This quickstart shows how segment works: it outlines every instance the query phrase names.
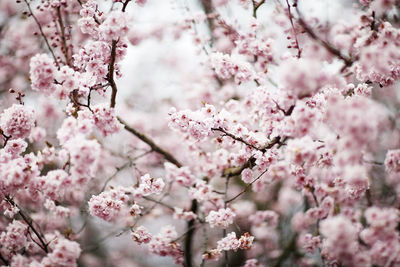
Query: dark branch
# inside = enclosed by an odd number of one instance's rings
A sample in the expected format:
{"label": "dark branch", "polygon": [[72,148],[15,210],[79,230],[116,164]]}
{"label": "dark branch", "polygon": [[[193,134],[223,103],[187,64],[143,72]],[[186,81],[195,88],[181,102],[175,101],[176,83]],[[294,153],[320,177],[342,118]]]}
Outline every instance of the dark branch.
{"label": "dark branch", "polygon": [[[192,249],[193,237],[195,232],[195,228],[194,226],[195,222],[194,218],[187,223],[187,232],[185,241],[184,246],[184,251],[185,267],[189,267],[193,266],[192,263],[192,255],[191,253]],[[197,202],[196,200],[192,200],[191,209],[192,212],[196,214],[197,210]]]}
{"label": "dark branch", "polygon": [[257,11],[260,6],[265,3],[265,0],[264,0],[261,1],[257,4],[255,0],[252,0],[253,8],[253,17],[256,18],[257,18]]}
{"label": "dark branch", "polygon": [[316,41],[326,48],[331,54],[337,57],[342,60],[345,64],[341,71],[342,72],[348,67],[350,67],[354,62],[354,60],[344,55],[336,48],[328,42],[320,38],[307,24],[304,20],[302,15],[298,7],[297,0],[295,0],[295,4],[293,6],[295,7],[298,14],[298,22],[309,36]]}
{"label": "dark branch", "polygon": [[29,3],[27,0],[24,0],[24,1],[26,4],[31,15],[34,19],[44,40],[58,68],[59,66],[59,64],[55,55],[49,43],[47,38],[42,29],[41,25],[35,15],[34,15]]}
{"label": "dark branch", "polygon": [[9,264],[9,262],[5,259],[1,253],[0,254],[0,259],[7,267]]}
{"label": "dark branch", "polygon": [[107,80],[109,83],[112,89],[110,105],[111,108],[114,108],[116,103],[117,87],[114,78],[115,63],[116,53],[116,46],[118,41],[114,40],[112,41],[111,50],[111,54],[110,61],[108,69]]}
{"label": "dark branch", "polygon": [[122,12],[125,12],[126,8],[128,4],[131,0],[127,0],[123,3]]}
{"label": "dark branch", "polygon": [[278,267],[282,266],[283,262],[293,253],[295,253],[297,252],[296,248],[296,244],[297,234],[293,234],[293,235],[289,242],[284,249],[282,253],[278,258],[273,266],[274,267]]}
{"label": "dark branch", "polygon": [[144,134],[131,127],[124,121],[119,117],[117,119],[123,124],[126,130],[131,133],[137,137],[142,141],[150,146],[153,151],[158,153],[162,155],[165,159],[180,168],[182,165],[179,161],[168,152],[156,144],[155,145],[154,141],[149,138]]}
{"label": "dark branch", "polygon": [[14,202],[12,198],[7,196],[6,199],[10,204],[18,208],[19,210],[18,214],[22,217],[23,220],[27,223],[29,227],[34,233],[38,239],[40,243],[38,246],[47,253],[48,253],[48,244],[49,243],[45,242],[44,235],[37,230],[33,225],[34,222],[32,218],[27,214]]}
{"label": "dark branch", "polygon": [[60,6],[58,6],[57,9],[58,22],[60,27],[60,31],[62,43],[62,51],[65,57],[66,63],[68,65],[70,65],[69,57],[68,52],[68,48],[65,35],[65,29],[64,24],[62,18]]}
{"label": "dark branch", "polygon": [[262,177],[262,175],[266,173],[268,169],[267,169],[264,171],[256,178],[250,183],[238,194],[234,197],[230,199],[225,201],[225,203],[228,203],[233,201],[239,197],[243,194],[258,180]]}
{"label": "dark branch", "polygon": [[235,176],[240,175],[243,170],[247,168],[252,168],[256,165],[255,164],[256,159],[253,157],[250,157],[243,165],[236,167],[228,168],[224,170],[222,176],[225,177],[231,177]]}
{"label": "dark branch", "polygon": [[235,140],[245,144],[250,147],[257,150],[264,152],[265,152],[265,149],[256,147],[256,146],[247,142],[247,141],[240,137],[238,137],[228,132],[224,129],[221,127],[217,128],[212,128],[213,131],[218,131],[224,133],[224,135],[228,136]]}
{"label": "dark branch", "polygon": [[286,0],[287,5],[288,9],[288,14],[291,25],[293,32],[294,37],[295,39],[296,47],[298,51],[297,57],[300,58],[301,56],[301,49],[300,49],[298,40],[296,30],[294,26],[293,20],[293,16],[291,12],[291,7],[288,0]]}

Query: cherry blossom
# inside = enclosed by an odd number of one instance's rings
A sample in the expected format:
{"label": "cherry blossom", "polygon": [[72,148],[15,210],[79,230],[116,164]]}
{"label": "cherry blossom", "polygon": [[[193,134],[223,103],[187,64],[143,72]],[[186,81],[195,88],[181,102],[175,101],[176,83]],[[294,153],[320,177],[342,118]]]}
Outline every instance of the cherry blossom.
{"label": "cherry blossom", "polygon": [[9,266],[183,266],[400,266],[399,210],[400,182],[400,160],[399,97],[400,61],[399,0],[330,1],[283,0],[279,1],[220,0],[178,1],[132,0],[26,1],[0,0],[0,9],[0,210],[0,265]]}

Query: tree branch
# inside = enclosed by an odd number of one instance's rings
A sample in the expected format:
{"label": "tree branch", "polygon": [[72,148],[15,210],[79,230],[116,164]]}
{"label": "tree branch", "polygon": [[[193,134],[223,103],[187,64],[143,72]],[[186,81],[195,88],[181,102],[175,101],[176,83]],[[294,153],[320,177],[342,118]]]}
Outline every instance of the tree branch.
{"label": "tree branch", "polygon": [[221,127],[217,128],[211,128],[211,130],[216,131],[218,131],[224,133],[224,135],[228,136],[237,141],[241,142],[254,149],[257,150],[264,152],[265,152],[265,149],[259,148],[254,145],[247,142],[247,141],[240,137],[238,137],[228,132],[224,129]]}
{"label": "tree branch", "polygon": [[66,63],[69,67],[70,64],[68,52],[68,48],[65,35],[65,29],[64,24],[62,18],[60,6],[57,7],[57,12],[58,22],[60,27],[60,31],[62,43],[62,51],[65,57]]}
{"label": "tree branch", "polygon": [[34,19],[37,25],[42,36],[43,37],[47,47],[52,55],[53,58],[58,68],[60,67],[56,57],[50,45],[46,36],[45,35],[39,22],[35,15],[34,15],[30,5],[28,1],[26,0],[23,1],[26,3],[26,4],[31,15]]}
{"label": "tree branch", "polygon": [[293,234],[292,238],[290,240],[284,249],[282,253],[278,258],[273,266],[274,267],[278,267],[282,266],[283,263],[291,254],[296,252],[296,244],[297,234]]}
{"label": "tree branch", "polygon": [[126,8],[128,4],[131,0],[127,0],[123,3],[122,12],[125,12]]}
{"label": "tree branch", "polygon": [[238,194],[234,197],[230,199],[225,201],[225,203],[228,203],[233,201],[239,197],[243,194],[258,180],[262,177],[262,175],[266,173],[268,169],[267,169],[264,171],[256,178],[250,183]]}
{"label": "tree branch", "polygon": [[7,267],[9,264],[9,262],[5,259],[1,253],[0,254],[0,259]]}
{"label": "tree branch", "polygon": [[296,47],[298,51],[297,57],[300,58],[301,56],[301,49],[300,49],[298,40],[296,30],[294,26],[293,20],[293,16],[291,12],[291,7],[288,0],[286,0],[287,5],[288,9],[288,14],[291,25],[293,32],[294,37],[295,39]]}
{"label": "tree branch", "polygon": [[150,146],[152,150],[160,154],[168,161],[172,163],[178,167],[178,168],[182,167],[182,164],[174,157],[168,152],[156,144],[155,145],[154,141],[149,138],[144,134],[131,127],[124,121],[119,117],[117,117],[121,124],[123,124],[126,130],[134,135],[142,141]]}
{"label": "tree branch", "polygon": [[28,225],[29,227],[34,233],[39,240],[39,241],[41,244],[42,245],[38,244],[39,247],[47,253],[49,252],[48,249],[48,243],[46,242],[45,241],[43,234],[38,231],[33,225],[33,219],[21,209],[14,201],[11,197],[7,196],[6,199],[10,204],[18,208],[19,210],[19,214],[22,218]]}
{"label": "tree branch", "polygon": [[118,41],[114,40],[112,42],[111,48],[111,52],[110,61],[108,69],[107,80],[109,83],[112,89],[110,105],[111,108],[114,108],[116,104],[117,87],[114,78],[115,63],[116,53],[116,46]]}
{"label": "tree branch", "polygon": [[144,199],[148,201],[156,203],[169,209],[172,211],[175,211],[174,207],[170,206],[172,205],[167,204],[155,199],[151,198],[152,197],[143,196],[143,200]]}
{"label": "tree branch", "polygon": [[261,1],[257,4],[255,0],[252,0],[253,8],[253,17],[256,18],[257,18],[257,11],[260,6],[265,3],[265,0],[264,0]]}
{"label": "tree branch", "polygon": [[[194,228],[195,220],[194,218],[187,223],[187,232],[185,241],[184,246],[184,251],[185,267],[191,267],[192,265],[192,252],[191,254],[192,249],[193,237],[196,229]],[[197,212],[198,204],[196,200],[192,200],[191,209],[192,212],[196,214]]]}
{"label": "tree branch", "polygon": [[[164,157],[168,161],[175,165],[179,168],[183,166],[177,159],[168,152],[156,144],[152,140],[142,133],[131,127],[124,121],[119,117],[116,118],[124,125],[125,129],[134,135],[138,138],[145,143],[150,146],[153,151],[158,153]],[[193,227],[195,220],[192,220],[187,223],[187,229],[188,229],[184,245],[184,249],[185,267],[191,267],[193,266],[191,261],[192,255],[191,253],[192,247],[193,236],[195,232],[195,230]],[[196,200],[192,200],[191,207],[191,211],[196,214],[197,212],[198,204]]]}
{"label": "tree branch", "polygon": [[297,0],[294,0],[294,4],[293,5],[296,9],[297,14],[298,12],[298,21],[299,23],[308,35],[313,39],[318,42],[323,46],[333,55],[344,61],[345,65],[341,70],[342,73],[346,68],[351,66],[354,62],[354,60],[342,54],[338,49],[333,46],[328,42],[320,38],[307,24],[304,20],[302,14],[299,9],[298,7]]}

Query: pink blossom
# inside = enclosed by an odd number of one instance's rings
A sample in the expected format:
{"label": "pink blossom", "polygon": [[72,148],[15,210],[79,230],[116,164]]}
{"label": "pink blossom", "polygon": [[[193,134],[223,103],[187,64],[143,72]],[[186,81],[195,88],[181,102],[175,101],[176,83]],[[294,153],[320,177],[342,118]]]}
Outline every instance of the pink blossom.
{"label": "pink blossom", "polygon": [[299,59],[295,58],[290,58],[282,63],[280,71],[280,78],[283,85],[283,89],[295,97],[300,98],[311,96],[319,90],[326,86],[330,79],[330,78],[323,70],[321,63],[315,59],[307,58],[303,58]]}
{"label": "pink blossom", "polygon": [[164,164],[166,171],[167,171],[166,178],[176,182],[181,185],[184,186],[190,187],[191,186],[195,183],[196,178],[191,172],[188,166],[178,168],[173,164],[168,162]]}
{"label": "pink blossom", "polygon": [[133,204],[130,208],[129,212],[131,216],[136,217],[140,215],[141,215],[141,211],[143,208],[143,207],[135,203],[136,204]]}
{"label": "pink blossom", "polygon": [[127,197],[124,191],[115,189],[109,191],[103,192],[99,195],[95,196],[92,196],[88,203],[89,207],[88,208],[91,215],[98,217],[106,221],[112,221],[118,218],[123,207],[125,202],[127,201]]}
{"label": "pink blossom", "polygon": [[235,232],[230,232],[232,233],[227,234],[227,236],[217,242],[217,249],[220,251],[226,250],[226,251],[230,250],[234,250],[235,251],[240,248],[241,243],[240,242],[237,238]]}
{"label": "pink blossom", "polygon": [[67,173],[63,170],[52,170],[54,171],[49,171],[46,175],[46,176],[40,178],[39,183],[39,185],[41,189],[47,196],[53,200],[61,200],[63,199],[66,192],[72,185],[72,180],[69,174]]}
{"label": "pink blossom", "polygon": [[0,117],[0,127],[4,134],[13,138],[24,138],[29,136],[31,130],[34,126],[35,120],[35,115],[34,110],[25,106],[14,104],[9,108],[4,110]]}
{"label": "pink blossom", "polygon": [[251,249],[253,245],[254,237],[250,235],[250,234],[246,232],[246,233],[239,238],[240,245],[240,249]]}
{"label": "pink blossom", "polygon": [[103,136],[106,136],[112,134],[117,133],[123,128],[122,124],[118,121],[114,113],[114,109],[109,107],[105,104],[100,104],[92,107],[93,113],[93,117],[95,126],[102,132]]}
{"label": "pink blossom", "polygon": [[68,266],[77,266],[76,261],[79,257],[81,253],[81,249],[79,244],[77,242],[73,241],[63,238],[59,238],[53,242],[51,254],[50,252],[45,259],[45,262],[49,262],[53,266],[59,267]]}
{"label": "pink blossom", "polygon": [[356,226],[348,219],[343,216],[334,216],[326,219],[320,222],[320,232],[325,238],[322,245],[322,254],[327,256],[329,260],[330,259],[340,259],[340,262],[347,264],[351,264],[357,257],[356,253],[359,249],[357,240],[358,236],[358,232]]}
{"label": "pink blossom", "polygon": [[211,56],[211,64],[215,71],[218,76],[222,79],[228,79],[234,76],[237,83],[247,82],[251,80],[256,78],[254,71],[251,67],[247,62],[243,62],[237,59],[225,54],[219,53],[213,53]]}
{"label": "pink blossom", "polygon": [[288,144],[285,152],[287,160],[296,164],[300,165],[305,164],[309,164],[307,165],[314,163],[317,158],[316,150],[318,146],[318,144],[312,140],[309,136],[305,136],[305,137],[297,139],[292,139],[288,141]]}
{"label": "pink blossom", "polygon": [[217,242],[217,249],[220,251],[226,251],[231,250],[235,251],[239,249],[249,249],[251,248],[253,243],[254,237],[250,236],[248,232],[243,235],[238,239],[235,232],[230,232],[232,233],[227,234],[227,236]]}
{"label": "pink blossom", "polygon": [[236,215],[230,208],[222,209],[222,208],[217,211],[212,210],[207,216],[206,218],[206,222],[208,222],[212,228],[216,226],[224,228],[226,228],[231,224],[232,224]]}
{"label": "pink blossom", "polygon": [[100,146],[98,142],[94,140],[88,140],[81,138],[76,138],[69,141],[65,146],[69,153],[70,154],[71,170],[72,175],[79,180],[82,179],[86,180],[87,178],[94,177],[98,166],[99,156],[100,150]]}
{"label": "pink blossom", "polygon": [[222,254],[220,250],[217,249],[207,250],[202,256],[202,259],[207,260],[219,260],[222,256]]}
{"label": "pink blossom", "polygon": [[76,72],[71,68],[67,66],[63,66],[56,74],[55,78],[57,82],[56,89],[56,94],[59,99],[63,99],[69,96],[70,93],[74,90],[79,88],[80,82],[79,84],[79,79],[80,77],[78,72]]}
{"label": "pink blossom", "polygon": [[151,234],[148,231],[144,226],[138,226],[131,235],[133,239],[133,240],[139,244],[145,243],[146,244],[150,242],[152,238]]}
{"label": "pink blossom", "polygon": [[385,161],[385,167],[387,172],[400,172],[400,151],[399,149],[397,150],[391,150],[387,151]]}
{"label": "pink blossom", "polygon": [[179,244],[173,241],[177,236],[175,228],[171,226],[165,226],[161,229],[160,233],[154,236],[153,237],[149,244],[149,248],[150,252],[160,256],[170,256],[174,259],[176,264],[181,264],[183,261],[183,252],[180,248]]}
{"label": "pink blossom", "polygon": [[147,1],[148,0],[135,0],[135,3],[141,6],[145,5]]}
{"label": "pink blossom", "polygon": [[202,180],[197,180],[194,187],[191,187],[189,190],[189,194],[192,199],[195,199],[201,202],[209,200],[214,197],[214,195],[212,191],[212,187],[210,185],[206,184],[206,182]]}
{"label": "pink blossom", "polygon": [[56,69],[54,65],[54,61],[46,54],[38,54],[31,59],[30,64],[30,77],[32,84],[32,90],[44,93],[44,94],[49,95],[54,92],[56,88],[54,82],[56,75]]}
{"label": "pink blossom", "polygon": [[241,174],[242,180],[246,183],[251,183],[253,180],[253,172],[248,168],[247,168],[243,170]]}
{"label": "pink blossom", "polygon": [[260,267],[263,265],[260,265],[257,259],[250,259],[246,260],[246,261],[243,267]]}
{"label": "pink blossom", "polygon": [[174,207],[175,211],[173,217],[176,219],[189,221],[197,218],[197,215],[191,211],[184,211],[183,209]]}
{"label": "pink blossom", "polygon": [[8,224],[6,231],[2,232],[0,236],[0,240],[2,244],[3,247],[10,251],[16,252],[21,249],[24,248],[27,242],[27,238],[28,228],[25,224],[17,220],[13,220],[12,223]]}
{"label": "pink blossom", "polygon": [[249,223],[250,221],[252,225],[257,225],[255,226],[261,225],[264,221],[268,222],[268,225],[272,227],[276,227],[278,224],[278,215],[276,212],[268,210],[264,210],[266,211],[258,211],[254,214],[252,214],[249,218]]}
{"label": "pink blossom", "polygon": [[20,139],[16,139],[14,140],[10,140],[4,148],[4,151],[10,154],[14,158],[15,158],[25,151],[28,145],[24,140]]}
{"label": "pink blossom", "polygon": [[107,17],[104,22],[100,25],[99,30],[99,32],[101,39],[106,41],[117,40],[125,36],[126,36],[127,33],[129,29],[130,19],[129,14],[126,12],[118,11],[114,11],[110,13],[109,13]]}
{"label": "pink blossom", "polygon": [[140,177],[140,184],[137,190],[139,194],[144,195],[142,196],[147,196],[151,194],[160,194],[164,188],[165,184],[162,178],[152,178],[151,179],[150,174],[143,175],[145,176]]}
{"label": "pink blossom", "polygon": [[71,213],[70,209],[59,205],[56,205],[55,202],[48,199],[47,198],[44,204],[44,207],[52,213],[59,218],[67,218]]}
{"label": "pink blossom", "polygon": [[302,248],[308,253],[314,253],[314,252],[318,247],[319,249],[320,243],[321,241],[319,236],[314,236],[308,233],[307,234],[301,235],[298,242],[299,242]]}

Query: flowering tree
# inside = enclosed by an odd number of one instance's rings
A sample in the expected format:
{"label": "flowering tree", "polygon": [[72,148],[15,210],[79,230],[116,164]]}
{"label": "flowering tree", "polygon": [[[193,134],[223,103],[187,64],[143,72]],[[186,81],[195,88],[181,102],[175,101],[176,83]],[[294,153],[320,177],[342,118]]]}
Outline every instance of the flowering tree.
{"label": "flowering tree", "polygon": [[[297,0],[219,0],[177,1],[177,7],[184,15],[174,17],[167,23],[143,25],[134,15],[146,11],[150,12],[163,1],[129,0],[99,1],[93,0],[1,0],[0,6],[0,88],[2,95],[0,121],[1,144],[0,155],[0,261],[3,266],[186,266],[391,266],[400,266],[399,206],[400,186],[400,148],[398,81],[400,77],[400,2],[395,0],[335,1],[346,14],[346,20],[327,20],[309,10],[315,8],[315,1]],[[170,50],[169,57],[157,62],[158,68],[136,72],[124,67],[125,58],[135,48],[148,49],[153,55],[152,41]],[[173,92],[161,94],[155,87],[156,71],[179,77]],[[171,47],[179,41],[191,48],[192,59],[183,58]],[[135,91],[121,79],[132,76],[148,83]]]}

